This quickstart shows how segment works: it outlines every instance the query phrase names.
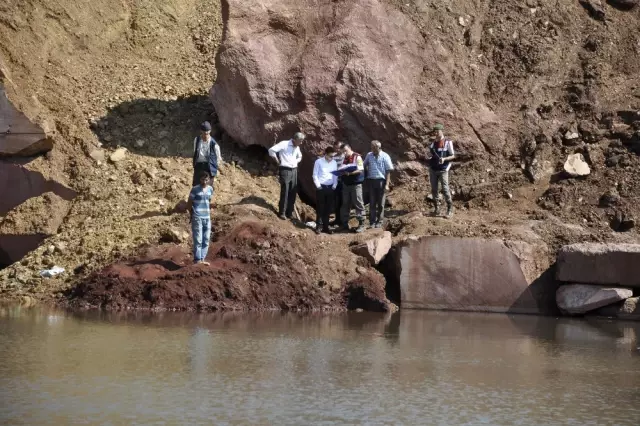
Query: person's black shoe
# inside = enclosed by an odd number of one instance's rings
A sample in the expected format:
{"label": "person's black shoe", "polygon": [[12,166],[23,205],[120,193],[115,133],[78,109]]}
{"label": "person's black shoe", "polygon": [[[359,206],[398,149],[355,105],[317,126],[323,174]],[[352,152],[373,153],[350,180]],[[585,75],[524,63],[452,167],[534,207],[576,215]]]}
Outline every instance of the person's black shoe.
{"label": "person's black shoe", "polygon": [[330,228],[326,228],[322,230],[322,233],[329,234],[329,235],[333,234],[333,230],[329,229]]}
{"label": "person's black shoe", "polygon": [[283,220],[287,220],[287,217],[284,215],[279,215],[279,217],[278,215],[279,219]]}
{"label": "person's black shoe", "polygon": [[341,228],[341,231],[344,232],[350,232],[351,230],[351,229],[348,225],[346,226],[343,225]]}
{"label": "person's black shoe", "polygon": [[314,230],[314,231],[318,236],[321,232],[321,231],[319,227],[316,227]]}

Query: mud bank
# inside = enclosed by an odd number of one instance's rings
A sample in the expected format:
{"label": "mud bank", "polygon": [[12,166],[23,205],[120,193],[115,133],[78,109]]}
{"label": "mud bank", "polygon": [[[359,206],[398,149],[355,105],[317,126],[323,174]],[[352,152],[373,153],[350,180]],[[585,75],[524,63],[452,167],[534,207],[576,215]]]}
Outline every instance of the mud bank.
{"label": "mud bank", "polygon": [[357,256],[344,256],[340,262],[331,257],[307,244],[294,233],[287,233],[257,222],[243,222],[234,227],[226,236],[211,246],[207,259],[212,265],[193,265],[187,248],[176,245],[164,245],[143,250],[140,254],[126,261],[115,263],[92,275],[67,292],[61,304],[73,308],[100,308],[110,310],[132,309],[151,310],[213,311],[226,310],[255,311],[277,310],[288,311],[334,311],[362,309],[370,311],[392,311],[397,308],[385,297],[385,281],[381,274],[371,268],[356,265]]}

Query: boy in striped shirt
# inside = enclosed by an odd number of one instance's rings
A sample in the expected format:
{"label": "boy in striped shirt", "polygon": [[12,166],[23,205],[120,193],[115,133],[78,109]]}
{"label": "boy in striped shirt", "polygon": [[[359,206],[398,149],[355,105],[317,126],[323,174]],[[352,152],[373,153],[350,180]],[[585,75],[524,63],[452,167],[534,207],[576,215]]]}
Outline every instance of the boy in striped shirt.
{"label": "boy in striped shirt", "polygon": [[190,222],[192,227],[193,239],[193,246],[194,264],[210,264],[205,260],[208,250],[211,232],[211,226],[210,209],[213,203],[213,188],[209,185],[210,181],[210,176],[208,172],[204,171],[200,174],[199,180],[200,184],[193,187],[190,193],[187,211],[190,215]]}

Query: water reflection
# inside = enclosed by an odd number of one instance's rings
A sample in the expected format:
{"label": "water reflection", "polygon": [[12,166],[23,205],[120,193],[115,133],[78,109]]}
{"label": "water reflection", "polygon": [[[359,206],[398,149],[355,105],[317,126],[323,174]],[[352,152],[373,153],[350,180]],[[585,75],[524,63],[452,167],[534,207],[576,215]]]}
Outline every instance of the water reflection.
{"label": "water reflection", "polygon": [[635,424],[640,410],[640,395],[636,389],[640,379],[640,357],[637,352],[639,324],[596,320],[585,321],[526,316],[405,311],[391,315],[357,313],[341,315],[253,314],[171,314],[82,312],[74,313],[40,308],[0,307],[0,402],[0,424],[65,424],[81,420],[89,423],[230,424],[342,424],[346,423],[395,424],[589,424]]}

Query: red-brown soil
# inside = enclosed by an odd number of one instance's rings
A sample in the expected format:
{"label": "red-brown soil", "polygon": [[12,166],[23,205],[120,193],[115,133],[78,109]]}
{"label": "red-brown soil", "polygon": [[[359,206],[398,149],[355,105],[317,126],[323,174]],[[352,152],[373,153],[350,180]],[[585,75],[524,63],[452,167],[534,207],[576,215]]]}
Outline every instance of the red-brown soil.
{"label": "red-brown soil", "polygon": [[361,309],[377,311],[388,311],[394,309],[385,296],[385,282],[381,275],[374,270],[363,267],[355,267],[359,272],[345,284],[323,281],[321,268],[329,268],[338,277],[342,275],[342,269],[350,266],[348,261],[328,265],[321,256],[313,255],[303,241],[277,231],[273,227],[253,221],[247,221],[238,225],[221,240],[212,245],[207,259],[212,265],[193,265],[190,254],[181,246],[165,245],[147,249],[137,257],[124,262],[116,263],[90,276],[68,294],[67,306],[82,308],[176,310],[275,310],[298,311]]}

